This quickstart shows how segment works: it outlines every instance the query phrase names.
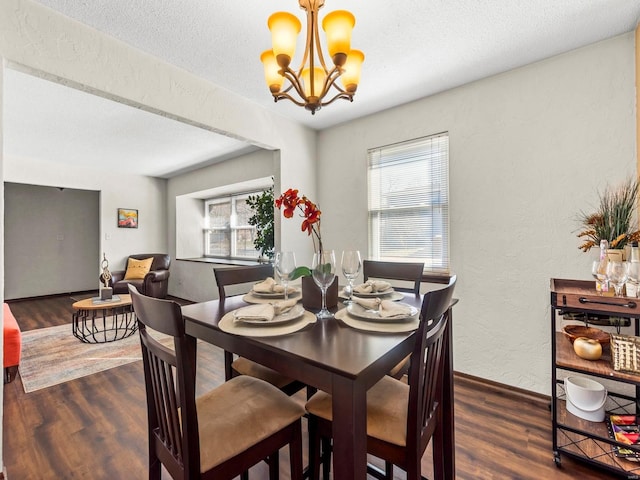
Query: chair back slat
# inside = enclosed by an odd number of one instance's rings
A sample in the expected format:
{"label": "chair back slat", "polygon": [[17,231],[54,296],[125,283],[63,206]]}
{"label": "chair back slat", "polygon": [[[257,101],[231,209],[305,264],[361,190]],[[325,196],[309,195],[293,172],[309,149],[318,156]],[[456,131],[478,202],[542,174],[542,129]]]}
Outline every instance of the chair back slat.
{"label": "chair back slat", "polygon": [[413,287],[408,287],[400,285],[394,285],[394,289],[398,291],[409,292],[416,294],[420,294],[420,284],[425,263],[390,262],[367,260],[363,260],[363,276],[365,281],[371,278],[409,282],[413,283]]}
{"label": "chair back slat", "polygon": [[[147,343],[145,347],[147,360],[151,367],[151,382],[153,394],[153,401],[155,406],[156,424],[155,434],[158,438],[176,459],[181,462],[183,457],[181,431],[178,414],[178,400],[175,388],[174,371],[175,363],[165,361],[151,351]],[[145,331],[142,336],[148,336]]]}
{"label": "chair back slat", "polygon": [[[216,283],[218,287],[219,301],[224,302],[227,296],[228,292],[226,287],[243,284],[247,287],[237,293],[246,293],[252,289],[247,284],[264,280],[269,277],[273,277],[274,273],[273,265],[268,264],[254,266],[238,267],[213,268]],[[225,380],[229,380],[236,374],[232,366],[234,360],[234,356],[231,352],[225,351],[224,356]]]}
{"label": "chair back slat", "polygon": [[162,363],[158,365],[158,369],[161,369],[160,382],[158,386],[158,394],[161,400],[164,404],[164,421],[166,424],[166,430],[164,433],[164,439],[168,449],[180,460],[182,459],[182,440],[181,429],[179,421],[178,409],[179,402],[176,394],[174,378],[172,366],[166,363]]}
{"label": "chair back slat", "polygon": [[273,265],[268,264],[263,265],[249,266],[245,267],[213,268],[214,274],[218,288],[220,302],[224,300],[228,294],[225,287],[235,285],[246,284],[250,282],[258,282],[274,275]]}
{"label": "chair back slat", "polygon": [[[147,395],[147,408],[149,427],[149,446],[156,449],[156,453],[173,478],[200,478],[200,465],[199,437],[195,399],[195,388],[196,342],[194,338],[186,336],[180,306],[175,302],[142,296],[133,286],[129,286],[134,310],[138,320]],[[167,348],[149,333],[148,328],[172,336],[174,349]]]}
{"label": "chair back slat", "polygon": [[416,341],[411,358],[408,376],[408,382],[410,387],[407,424],[407,447],[421,445],[425,447],[439,419],[442,393],[444,358],[444,332],[448,325],[449,317],[448,313],[451,303],[456,280],[454,275],[450,281],[448,286],[442,289],[429,292],[424,296],[421,312],[420,323],[416,333]]}
{"label": "chair back slat", "polygon": [[425,362],[425,367],[424,382],[422,386],[421,401],[422,399],[422,415],[419,422],[424,429],[437,407],[439,397],[442,374],[443,335],[441,334],[446,326],[448,320],[444,314],[435,331],[433,329],[434,337],[434,341],[430,346],[426,347]]}

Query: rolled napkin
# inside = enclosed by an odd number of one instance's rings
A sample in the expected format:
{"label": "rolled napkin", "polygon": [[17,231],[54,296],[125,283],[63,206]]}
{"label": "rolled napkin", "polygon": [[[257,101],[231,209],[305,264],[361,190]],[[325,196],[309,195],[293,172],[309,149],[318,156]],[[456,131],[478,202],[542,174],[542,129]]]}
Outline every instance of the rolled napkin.
{"label": "rolled napkin", "polygon": [[289,299],[285,301],[270,302],[274,309],[275,315],[280,315],[285,313],[292,309],[297,303],[299,299],[295,298],[293,299]]}
{"label": "rolled napkin", "polygon": [[277,284],[275,280],[271,277],[267,277],[264,281],[254,284],[253,291],[259,293],[284,293],[284,286]]}
{"label": "rolled napkin", "polygon": [[411,315],[412,310],[410,306],[405,304],[399,303],[389,300],[382,300],[380,304],[378,312],[381,318],[382,317],[384,318],[400,316],[407,317]]}
{"label": "rolled napkin", "polygon": [[372,293],[373,289],[369,282],[365,282],[365,283],[358,285],[353,288],[354,293],[361,293],[359,294],[368,293]]}
{"label": "rolled napkin", "polygon": [[268,303],[264,304],[256,304],[241,308],[233,312],[233,319],[234,323],[243,321],[258,322],[258,321],[267,322],[272,321],[276,314],[274,306]]}
{"label": "rolled napkin", "polygon": [[366,309],[378,310],[381,302],[380,298],[372,298],[368,299],[366,298],[352,297],[352,302],[356,303]]}
{"label": "rolled napkin", "polygon": [[380,280],[368,280],[368,281],[353,288],[355,293],[377,293],[385,291],[391,288],[392,285],[388,282]]}
{"label": "rolled napkin", "polygon": [[374,292],[382,292],[387,290],[391,288],[391,284],[388,282],[379,280],[376,280],[372,281],[372,287]]}

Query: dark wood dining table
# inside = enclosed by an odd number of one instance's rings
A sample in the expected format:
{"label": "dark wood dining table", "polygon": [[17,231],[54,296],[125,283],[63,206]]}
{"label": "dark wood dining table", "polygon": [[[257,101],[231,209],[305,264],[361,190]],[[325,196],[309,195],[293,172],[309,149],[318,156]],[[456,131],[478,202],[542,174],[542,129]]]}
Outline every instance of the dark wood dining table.
{"label": "dark wood dining table", "polygon": [[[398,333],[379,333],[356,330],[334,318],[322,319],[298,332],[275,337],[253,337],[233,335],[220,330],[218,323],[225,313],[247,305],[240,295],[228,298],[223,302],[215,300],[183,306],[182,310],[187,334],[264,365],[316,388],[332,394],[333,402],[334,480],[365,480],[367,460],[366,445],[366,392],[399,362],[412,352],[414,332]],[[455,480],[455,442],[454,438],[451,315],[446,333],[446,343],[443,429],[445,436],[445,479]],[[403,302],[421,308],[422,297],[406,293]]]}

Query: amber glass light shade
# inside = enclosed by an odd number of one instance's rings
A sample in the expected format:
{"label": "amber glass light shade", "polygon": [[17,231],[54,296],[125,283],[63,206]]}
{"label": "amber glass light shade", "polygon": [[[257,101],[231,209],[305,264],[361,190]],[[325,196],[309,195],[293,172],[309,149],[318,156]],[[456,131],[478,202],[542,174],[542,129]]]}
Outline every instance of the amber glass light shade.
{"label": "amber glass light shade", "polygon": [[[321,95],[325,79],[325,74],[324,70],[320,67],[315,67],[313,70],[313,81],[311,78],[311,68],[305,68],[302,72],[302,78],[304,86],[304,92],[307,97],[317,97]],[[313,93],[311,86],[313,83]]]}
{"label": "amber glass light shade", "polygon": [[355,18],[350,12],[343,10],[337,10],[326,15],[323,20],[322,26],[326,33],[327,45],[329,53],[335,65],[343,65],[347,55],[350,52],[351,38],[352,31],[355,24]]}
{"label": "amber glass light shade", "polygon": [[340,77],[344,89],[348,92],[355,92],[360,81],[362,63],[364,62],[365,55],[360,50],[351,50],[343,67],[344,71]]}
{"label": "amber glass light shade", "polygon": [[272,93],[276,93],[281,90],[284,78],[279,72],[279,67],[272,50],[267,50],[262,53],[260,58],[263,63],[266,83]]}
{"label": "amber glass light shade", "polygon": [[[319,31],[320,22],[319,11],[325,4],[325,0],[298,0],[301,9],[306,12],[306,39],[303,43],[304,53],[296,52],[297,38],[302,29],[301,23],[296,15],[286,12],[276,12],[268,18],[268,25],[272,38],[272,48],[261,55],[267,85],[275,101],[289,100],[313,113],[339,99],[352,101],[360,80],[360,70],[365,57],[359,50],[351,50],[351,37],[355,22],[355,16],[344,9],[331,12],[322,18],[323,37]],[[300,61],[300,66],[292,66],[294,61]],[[294,59],[297,54],[300,60]]]}
{"label": "amber glass light shade", "polygon": [[292,14],[285,12],[276,12],[269,17],[268,22],[268,26],[272,35],[272,49],[274,56],[281,67],[287,67],[294,55],[295,51],[297,36],[301,29],[301,24],[297,17]]}

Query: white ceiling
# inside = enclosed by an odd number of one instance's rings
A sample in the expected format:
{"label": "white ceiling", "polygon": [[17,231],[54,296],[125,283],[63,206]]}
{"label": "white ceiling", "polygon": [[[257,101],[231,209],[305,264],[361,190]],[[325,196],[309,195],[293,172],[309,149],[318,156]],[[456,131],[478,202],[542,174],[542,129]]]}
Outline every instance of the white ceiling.
{"label": "white ceiling", "polygon": [[[304,18],[296,0],[94,0],[35,0],[40,3],[247,98],[265,108],[319,130],[530,63],[633,30],[640,18],[639,0],[327,0],[320,17],[335,9],[348,9],[357,17],[351,45],[366,53],[361,82],[353,103],[339,101],[312,114],[284,100],[275,104],[265,84],[259,54],[271,45],[266,20],[276,10],[287,10]],[[235,149],[248,147],[240,142],[148,113],[11,71],[6,78],[5,152],[17,155],[47,155],[66,162],[107,161],[113,165],[121,157],[133,173],[166,177],[197,164],[210,163],[222,155],[225,159]],[[33,131],[45,136],[47,142],[33,141]]]}
{"label": "white ceiling", "polygon": [[32,158],[60,163],[75,167],[86,166],[105,166],[133,174],[168,177],[258,149],[243,142],[149,112],[13,70],[5,70],[5,89],[11,93],[5,96],[5,152],[19,158]]}

